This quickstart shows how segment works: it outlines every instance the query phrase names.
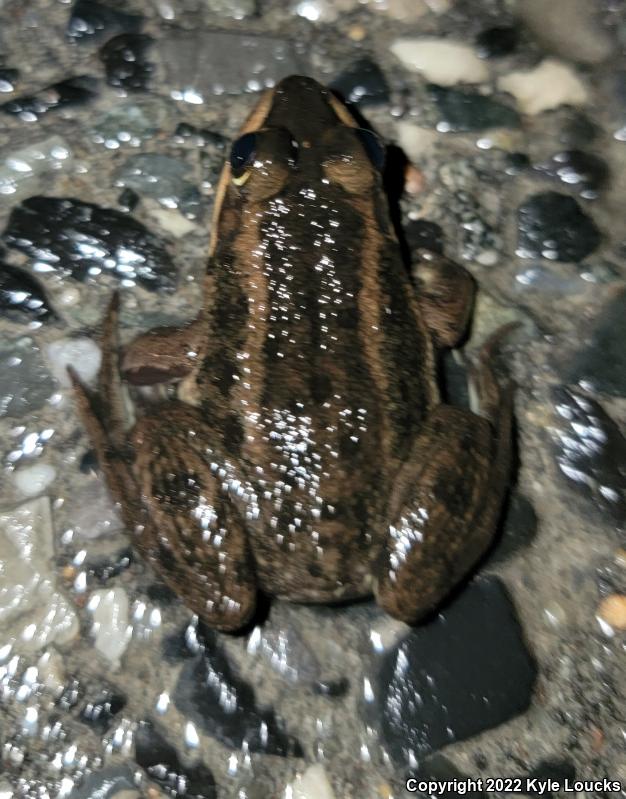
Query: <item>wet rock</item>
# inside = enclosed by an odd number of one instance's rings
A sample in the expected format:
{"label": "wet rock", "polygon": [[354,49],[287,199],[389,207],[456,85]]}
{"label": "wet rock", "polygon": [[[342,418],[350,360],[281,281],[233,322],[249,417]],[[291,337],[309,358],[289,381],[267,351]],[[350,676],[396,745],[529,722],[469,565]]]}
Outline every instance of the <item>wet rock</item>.
{"label": "wet rock", "polygon": [[45,321],[56,316],[42,287],[27,271],[0,262],[0,317],[16,322]]}
{"label": "wet rock", "polygon": [[74,199],[37,196],[28,199],[13,209],[3,236],[5,242],[30,256],[49,271],[57,271],[80,280],[96,281],[104,275],[114,275],[126,286],[140,284],[151,290],[170,289],[175,286],[175,269],[162,241],[152,234],[140,223],[119,211]]}
{"label": "wet rock", "polygon": [[88,383],[93,380],[99,369],[101,360],[101,352],[97,344],[91,339],[80,337],[68,339],[63,339],[52,342],[45,347],[44,351],[50,366],[50,371],[63,387],[68,389],[72,384],[67,370],[68,366],[72,365],[83,381]]}
{"label": "wet rock", "polygon": [[183,796],[193,799],[216,799],[217,795],[213,776],[209,769],[201,763],[188,767],[182,765],[175,749],[166,739],[160,730],[152,722],[144,721],[139,724],[135,734],[135,758],[140,767],[144,769],[152,779],[174,797]]}
{"label": "wet rock", "polygon": [[555,411],[560,421],[559,426],[551,431],[557,447],[556,459],[561,473],[593,501],[596,506],[605,511],[619,524],[626,524],[626,440],[615,423],[597,402],[565,387],[558,387],[553,391]]}
{"label": "wet rock", "polygon": [[367,57],[358,60],[342,73],[331,83],[329,87],[340,93],[347,102],[364,106],[371,105],[383,104],[389,101],[389,88],[386,78],[378,65]]}
{"label": "wet rock", "polygon": [[54,435],[55,431],[53,428],[46,428],[40,431],[34,431],[25,427],[21,426],[12,430],[13,441],[5,459],[7,464],[13,466],[23,460],[27,461],[33,459],[38,458],[43,452],[47,444]]}
{"label": "wet rock", "polygon": [[103,589],[93,592],[87,606],[93,617],[93,624],[92,631],[95,647],[111,664],[114,668],[118,666],[132,636],[132,626],[128,623],[129,613],[128,597],[125,590],[119,586],[112,589]]}
{"label": "wet rock", "polygon": [[[437,799],[458,799],[460,793],[454,789],[452,781],[457,780],[459,784],[473,779],[461,771],[445,757],[438,753],[425,759],[416,771],[412,771],[407,777],[415,779],[418,783],[422,781],[428,782],[433,780],[449,784],[443,791],[437,790]],[[473,790],[468,785],[468,790],[462,795],[468,799],[481,799],[487,795],[483,791]],[[424,794],[417,794],[424,797]]]}
{"label": "wet rock", "polygon": [[494,578],[474,581],[431,621],[411,631],[401,643],[381,656],[375,676],[371,681],[373,692],[365,707],[368,720],[378,726],[384,744],[398,765],[408,765],[449,743],[464,739],[495,726],[524,711],[529,705],[536,674],[535,665],[525,646],[514,608],[501,582]]}
{"label": "wet rock", "polygon": [[278,37],[247,35],[238,33],[202,31],[202,34],[182,33],[171,35],[160,43],[160,52],[165,71],[164,83],[173,99],[194,104],[204,103],[204,98],[224,94],[236,94],[259,91],[289,75],[306,73],[289,41]]}
{"label": "wet rock", "polygon": [[564,123],[560,136],[560,141],[567,146],[573,148],[587,147],[592,142],[598,138],[599,132],[598,126],[593,122],[581,111],[570,113],[567,119]]}
{"label": "wet rock", "polygon": [[53,549],[53,530],[49,498],[41,497],[0,513],[0,572],[3,576],[0,586],[0,623],[7,638],[14,636],[22,648],[29,651],[41,649],[52,643],[63,644],[72,640],[78,634],[78,621],[72,607],[56,589],[54,575],[52,571]]}
{"label": "wet rock", "polygon": [[313,684],[313,692],[318,695],[332,698],[336,698],[344,696],[348,693],[350,686],[349,680],[346,678],[340,678],[335,680],[322,680],[318,681]]}
{"label": "wet rock", "polygon": [[276,602],[271,611],[270,619],[262,625],[257,625],[248,637],[246,648],[249,654],[261,656],[271,667],[287,681],[298,684],[312,683],[321,677],[321,668],[318,659],[299,631],[295,620],[288,609]]}
{"label": "wet rock", "polygon": [[495,564],[507,560],[516,553],[528,547],[536,537],[538,525],[537,515],[530,501],[516,491],[510,498],[505,509],[502,525],[502,533],[495,543],[488,557],[488,563]]}
{"label": "wet rock", "polygon": [[108,536],[123,529],[123,524],[103,480],[95,477],[87,480],[75,480],[72,490],[65,498],[64,511],[64,517],[67,521],[67,527],[72,530],[80,539],[87,540]]}
{"label": "wet rock", "polygon": [[133,773],[128,766],[108,766],[99,771],[95,771],[89,774],[79,786],[71,792],[71,799],[112,799],[119,795],[118,799],[133,799],[140,796],[135,784]]}
{"label": "wet rock", "polygon": [[257,0],[207,0],[206,4],[209,11],[213,14],[230,19],[241,20],[257,13],[258,7]]}
{"label": "wet rock", "polygon": [[302,774],[298,774],[293,782],[289,787],[285,794],[296,799],[335,799],[335,795],[323,765],[319,762],[308,767]]}
{"label": "wet rock", "polygon": [[515,176],[521,174],[531,167],[531,163],[527,154],[520,152],[513,152],[505,154],[505,160],[506,164],[505,169],[506,174]]}
{"label": "wet rock", "polygon": [[443,254],[444,244],[444,236],[442,228],[437,224],[428,220],[422,219],[417,220],[410,220],[407,224],[403,226],[403,232],[410,250],[413,251],[420,249],[425,249],[439,254]]}
{"label": "wet rock", "polygon": [[503,57],[512,53],[515,51],[519,42],[520,34],[519,26],[498,26],[483,30],[476,38],[476,48],[478,55],[482,58],[496,58]]}
{"label": "wet rock", "polygon": [[142,22],[142,17],[124,12],[92,0],[76,0],[72,8],[69,19],[66,34],[71,40],[81,43],[93,42],[108,39],[120,33],[135,33],[140,29]]}
{"label": "wet rock", "polygon": [[6,416],[19,418],[40,408],[53,395],[56,385],[43,363],[39,349],[30,338],[22,338],[11,347],[0,351],[0,417]]}
{"label": "wet rock", "polygon": [[504,127],[514,128],[519,126],[520,122],[519,116],[515,110],[487,96],[471,92],[445,88],[441,86],[430,85],[427,90],[434,101],[439,114],[437,129],[442,132],[456,132],[485,130],[493,128]]}
{"label": "wet rock", "polygon": [[0,67],[0,93],[11,93],[15,91],[15,86],[20,74],[18,70],[4,67]]}
{"label": "wet rock", "polygon": [[516,253],[519,257],[528,258],[542,257],[551,260],[570,262],[580,262],[600,245],[601,234],[592,218],[584,213],[574,198],[555,192],[545,192],[530,196],[518,209],[518,244]]}
{"label": "wet rock", "polygon": [[123,710],[127,703],[126,697],[121,693],[113,689],[108,689],[103,691],[96,696],[86,702],[81,711],[80,716],[81,720],[98,731],[101,734],[107,731],[111,726],[114,721],[116,716]]}
{"label": "wet rock", "polygon": [[191,170],[190,166],[183,160],[154,153],[143,153],[130,157],[116,174],[117,181],[120,185],[136,191],[141,195],[155,199],[167,209],[177,209],[186,214],[197,213],[202,199],[199,190],[187,178]]}
{"label": "wet rock", "polygon": [[187,123],[180,123],[177,127],[174,134],[174,140],[179,144],[191,143],[197,147],[205,148],[210,156],[214,156],[223,159],[225,153],[230,143],[229,139],[221,134],[216,132],[204,129],[200,129]]}
{"label": "wet rock", "polygon": [[110,85],[128,90],[147,90],[154,67],[146,58],[146,53],[154,39],[144,34],[125,33],[110,40],[100,49],[100,57],[105,66],[107,81]]}
{"label": "wet rock", "polygon": [[579,352],[574,358],[566,373],[567,382],[577,383],[583,381],[590,382],[595,390],[615,396],[626,397],[626,349],[623,344],[626,339],[626,291],[621,291],[604,307],[592,332],[590,345]]}
{"label": "wet rock", "polygon": [[546,50],[567,59],[593,64],[601,62],[611,54],[614,44],[609,34],[600,24],[601,9],[585,0],[553,0],[549,5],[542,0],[522,0],[517,6],[517,12],[537,40]]}
{"label": "wet rock", "polygon": [[442,86],[450,86],[460,83],[482,83],[488,79],[489,73],[483,61],[479,59],[470,46],[451,40],[452,39],[424,38],[403,38],[395,40],[390,47],[391,52],[406,66],[422,74],[427,80]]}
{"label": "wet rock", "polygon": [[66,168],[72,164],[72,154],[65,140],[58,136],[53,136],[42,141],[17,150],[12,150],[0,161],[0,195],[8,195],[13,202],[37,192],[49,184],[51,175],[58,171]]}
{"label": "wet rock", "polygon": [[586,199],[593,199],[597,197],[599,190],[606,185],[609,175],[609,170],[605,161],[598,156],[578,150],[567,150],[553,154],[547,161],[537,165],[535,169],[550,177],[555,178],[568,185],[576,187],[581,196]]}
{"label": "wet rock", "polygon": [[140,147],[142,143],[151,139],[162,130],[167,118],[167,110],[163,101],[154,97],[146,97],[134,103],[119,103],[96,120],[91,133],[94,142],[104,145],[107,149],[114,150],[124,146],[133,147]]}
{"label": "wet rock", "polygon": [[172,699],[178,710],[190,719],[194,725],[227,746],[239,750],[244,743],[250,751],[283,756],[292,755],[303,756],[299,742],[281,730],[272,709],[260,709],[257,705],[253,688],[238,676],[214,636],[210,635],[204,652],[184,666],[173,694]]}
{"label": "wet rock", "polygon": [[13,480],[18,491],[23,497],[29,497],[36,496],[46,490],[53,482],[56,479],[57,473],[55,468],[48,464],[38,463],[19,469],[13,474]]}
{"label": "wet rock", "polygon": [[513,95],[516,99],[519,107],[526,114],[535,115],[547,110],[556,108],[563,105],[581,106],[588,102],[587,88],[570,66],[552,59],[546,59],[532,70],[513,72],[499,78],[497,82],[498,88]]}
{"label": "wet rock", "polygon": [[34,94],[13,99],[0,106],[0,111],[17,116],[24,121],[33,122],[50,111],[86,103],[96,96],[97,80],[88,76],[77,76],[49,86]]}
{"label": "wet rock", "polygon": [[133,551],[128,548],[124,548],[110,557],[102,558],[92,561],[87,564],[89,573],[101,584],[105,584],[111,579],[126,571],[134,561]]}
{"label": "wet rock", "polygon": [[124,211],[130,213],[136,208],[140,201],[139,195],[131,189],[124,189],[120,194],[118,198],[118,204],[122,207]]}

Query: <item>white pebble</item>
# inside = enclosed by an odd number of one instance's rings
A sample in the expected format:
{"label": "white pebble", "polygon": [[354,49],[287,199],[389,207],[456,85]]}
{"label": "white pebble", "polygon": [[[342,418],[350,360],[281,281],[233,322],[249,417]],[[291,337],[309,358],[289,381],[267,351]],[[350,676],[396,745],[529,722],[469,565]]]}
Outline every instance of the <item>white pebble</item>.
{"label": "white pebble", "polygon": [[324,799],[335,799],[335,795],[329,781],[324,768],[322,764],[318,763],[308,767],[302,775],[298,775],[285,792],[285,799]]}
{"label": "white pebble", "polygon": [[447,39],[427,38],[400,38],[391,45],[391,52],[407,66],[423,74],[426,79],[443,86],[450,86],[459,83],[480,83],[489,79],[489,71],[484,61],[479,58],[470,46]]}
{"label": "white pebble", "polygon": [[99,347],[91,339],[85,338],[59,340],[47,345],[44,351],[50,366],[50,371],[63,387],[67,388],[72,385],[67,371],[67,366],[72,365],[84,382],[90,382],[96,375],[100,366],[101,354]]}
{"label": "white pebble", "polygon": [[498,88],[514,96],[521,110],[525,113],[533,115],[564,105],[582,106],[588,102],[587,88],[571,68],[558,60],[546,59],[532,70],[513,72],[498,79]]}
{"label": "white pebble", "polygon": [[92,633],[95,639],[95,647],[115,667],[119,665],[120,659],[124,653],[132,635],[132,628],[128,622],[128,613],[129,609],[127,595],[124,589],[120,587],[112,589],[103,589],[94,592],[88,604],[88,609],[92,612],[93,618]]}
{"label": "white pebble", "polygon": [[52,466],[42,463],[19,469],[14,474],[14,481],[18,490],[23,496],[28,497],[36,496],[41,493],[53,482],[56,477],[56,470]]}
{"label": "white pebble", "polygon": [[62,307],[71,307],[75,305],[80,301],[81,295],[78,289],[74,287],[68,287],[57,295],[57,304]]}

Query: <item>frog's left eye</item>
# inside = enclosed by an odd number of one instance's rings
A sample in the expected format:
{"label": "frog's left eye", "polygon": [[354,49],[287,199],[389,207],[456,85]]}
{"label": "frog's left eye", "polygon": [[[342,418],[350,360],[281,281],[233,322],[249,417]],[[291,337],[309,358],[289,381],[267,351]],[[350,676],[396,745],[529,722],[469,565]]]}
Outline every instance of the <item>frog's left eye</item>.
{"label": "frog's left eye", "polygon": [[359,128],[354,131],[363,147],[372,164],[378,171],[382,172],[384,167],[386,153],[384,144],[378,136],[370,129]]}
{"label": "frog's left eye", "polygon": [[245,134],[235,141],[232,146],[230,156],[231,173],[233,182],[237,185],[243,185],[249,174],[249,170],[255,159],[257,136],[255,132]]}

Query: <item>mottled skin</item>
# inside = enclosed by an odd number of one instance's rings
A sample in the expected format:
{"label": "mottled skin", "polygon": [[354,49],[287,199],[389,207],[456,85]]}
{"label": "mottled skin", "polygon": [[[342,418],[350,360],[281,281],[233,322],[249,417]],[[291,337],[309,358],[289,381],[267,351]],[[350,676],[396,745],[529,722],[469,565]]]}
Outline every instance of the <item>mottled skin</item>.
{"label": "mottled skin", "polygon": [[[235,175],[226,164],[219,186],[202,313],[185,328],[160,328],[139,336],[120,359],[117,338],[117,298],[112,302],[104,327],[103,359],[97,392],[85,388],[74,375],[78,406],[112,491],[139,546],[162,577],[208,625],[228,631],[242,627],[253,615],[258,587],[270,595],[303,602],[329,602],[371,595],[393,616],[412,623],[434,607],[469,570],[490,543],[509,474],[510,392],[501,393],[489,367],[486,349],[473,377],[483,416],[441,404],[435,380],[434,347],[453,346],[463,334],[472,301],[473,284],[464,269],[426,253],[413,286],[406,272],[390,220],[380,175],[368,156],[349,111],[313,80],[292,76],[264,96],[240,133],[257,132],[254,159]],[[122,372],[128,381],[142,384],[178,380],[177,397],[145,412],[128,433],[122,405]]]}

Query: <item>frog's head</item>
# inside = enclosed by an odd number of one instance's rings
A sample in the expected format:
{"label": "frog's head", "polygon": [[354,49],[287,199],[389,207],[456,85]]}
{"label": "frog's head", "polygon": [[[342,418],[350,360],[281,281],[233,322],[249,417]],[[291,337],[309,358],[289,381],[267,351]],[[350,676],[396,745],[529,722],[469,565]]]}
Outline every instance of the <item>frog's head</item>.
{"label": "frog's head", "polygon": [[[289,76],[263,95],[240,130],[222,174],[216,197],[216,218],[224,210],[236,207],[260,210],[274,197],[292,197],[304,191],[315,192],[318,196],[354,198],[382,192],[381,174],[384,163],[385,146],[372,131],[361,128],[350,112],[331,92],[311,78],[300,76]],[[214,235],[218,235],[218,225],[214,225]]]}

